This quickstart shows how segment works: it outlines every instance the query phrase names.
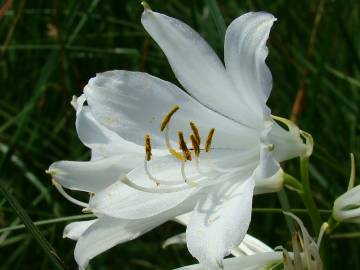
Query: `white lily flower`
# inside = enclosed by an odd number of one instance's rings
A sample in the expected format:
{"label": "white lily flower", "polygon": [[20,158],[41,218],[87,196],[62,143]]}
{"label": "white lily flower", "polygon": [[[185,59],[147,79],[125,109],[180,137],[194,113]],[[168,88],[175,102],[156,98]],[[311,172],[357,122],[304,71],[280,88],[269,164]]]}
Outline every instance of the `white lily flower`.
{"label": "white lily flower", "polygon": [[[114,70],[102,73],[91,79],[84,89],[84,94],[72,103],[77,109],[76,125],[79,137],[92,151],[91,162],[60,161],[51,165],[48,171],[52,175],[55,185],[66,198],[94,213],[99,217],[78,239],[74,256],[83,269],[91,258],[117,244],[131,239],[176,216],[193,210],[186,234],[188,249],[207,269],[219,269],[224,256],[233,248],[239,245],[245,236],[251,219],[252,199],[254,194],[277,191],[282,187],[283,179],[279,162],[305,154],[307,149],[300,137],[299,128],[291,126],[289,131],[282,128],[272,119],[266,103],[272,89],[272,76],[265,62],[267,52],[266,42],[275,19],[273,15],[263,12],[250,12],[234,20],[227,29],[225,39],[225,66],[201,36],[183,22],[146,8],[142,16],[142,24],[163,50],[177,78],[187,92],[170,83],[145,73]],[[62,188],[86,191],[92,194],[88,204],[70,197]],[[178,141],[179,149],[174,148]]]}
{"label": "white lily flower", "polygon": [[[279,269],[278,266],[283,265],[283,269],[288,270],[301,270],[305,269],[310,270],[323,270],[323,265],[319,253],[319,249],[323,235],[328,227],[328,223],[324,223],[320,231],[318,241],[316,242],[311,238],[307,230],[301,220],[291,213],[284,213],[287,215],[291,216],[298,224],[300,228],[300,233],[295,234],[292,240],[293,251],[289,252],[284,248],[280,247],[281,251],[270,251],[254,253],[248,256],[243,256],[243,255],[231,258],[224,259],[223,264],[223,270],[236,270],[240,269],[245,270],[256,270],[275,269]],[[176,269],[177,270],[206,270],[206,268],[200,264],[196,264],[194,265],[187,266]]]}
{"label": "white lily flower", "polygon": [[360,185],[359,185],[349,190],[349,191],[343,194],[335,200],[333,210],[333,215],[336,220],[340,222],[356,223],[360,223]]}
{"label": "white lily flower", "polygon": [[353,154],[351,154],[351,170],[348,191],[343,194],[336,199],[334,203],[333,210],[333,216],[337,221],[341,222],[356,223],[360,223],[360,185],[354,187],[355,183],[355,159]]}

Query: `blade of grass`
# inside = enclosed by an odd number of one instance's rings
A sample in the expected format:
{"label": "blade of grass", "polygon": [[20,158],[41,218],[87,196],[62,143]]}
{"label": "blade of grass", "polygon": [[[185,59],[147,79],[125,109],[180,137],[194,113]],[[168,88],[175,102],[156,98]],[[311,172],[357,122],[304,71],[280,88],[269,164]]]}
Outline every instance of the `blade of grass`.
{"label": "blade of grass", "polygon": [[[10,145],[3,157],[0,163],[0,193],[8,202],[32,235],[54,264],[59,269],[66,269],[66,267],[61,259],[57,254],[55,250],[46,239],[39,230],[33,223],[31,219],[19,202],[12,194],[9,188],[7,187],[3,178],[5,166],[10,159],[15,149],[17,143],[25,128],[27,119],[30,115],[30,110],[34,107],[36,102],[43,92],[45,82],[47,81],[56,65],[57,56],[57,52],[53,52],[48,58],[47,62],[43,68],[38,81],[36,84],[34,94],[32,98],[22,111],[18,127],[13,137]],[[25,111],[28,113],[23,113]]]}
{"label": "blade of grass", "polygon": [[217,3],[216,0],[205,0],[205,2],[209,8],[211,16],[214,22],[218,32],[220,44],[223,44],[226,31],[226,25],[224,19]]}
{"label": "blade of grass", "polygon": [[29,240],[31,239],[25,239],[24,241],[20,243],[20,244],[12,253],[2,265],[2,269],[6,270],[7,269],[15,269],[10,267],[14,262],[18,261],[19,256],[24,253],[24,251],[29,245],[31,241]]}
{"label": "blade of grass", "polygon": [[21,241],[24,241],[25,239],[29,239],[30,236],[27,234],[19,234],[21,235],[17,235],[13,237],[9,238],[2,242],[1,241],[0,247],[4,247],[8,245],[13,245],[11,244],[17,243]]}
{"label": "blade of grass", "polygon": [[[65,217],[51,219],[34,222],[35,225],[38,226],[46,225],[51,224],[65,222],[71,221],[78,220],[93,218],[96,216],[92,214],[87,214],[85,215],[77,215]],[[16,226],[12,226],[0,229],[0,233],[11,231],[14,231],[23,229],[26,227],[23,225],[18,225]]]}
{"label": "blade of grass", "polygon": [[0,194],[5,197],[14,210],[35,239],[41,247],[48,255],[58,269],[66,269],[66,267],[61,259],[57,254],[55,250],[41,233],[31,220],[27,213],[17,200],[11,193],[9,189],[5,185],[3,179],[0,179]]}
{"label": "blade of grass", "polygon": [[356,87],[360,87],[360,81],[353,78],[340,71],[333,68],[329,66],[325,66],[325,69],[336,77],[343,80]]}
{"label": "blade of grass", "polygon": [[83,14],[80,20],[72,33],[68,39],[66,45],[68,45],[72,44],[72,43],[79,33],[85,24],[89,17],[89,16],[96,7],[100,1],[101,0],[93,0],[89,6],[89,7],[86,13]]}
{"label": "blade of grass", "polygon": [[[41,181],[31,172],[28,169],[25,164],[18,156],[14,155],[12,155],[11,160],[23,173],[24,175],[29,181],[32,184],[44,195],[44,197],[49,204],[50,202],[50,196],[48,191]],[[0,152],[6,152],[9,148],[5,145],[0,143]]]}
{"label": "blade of grass", "polygon": [[[282,211],[291,212],[289,201],[285,190],[283,189],[276,193],[280,202],[281,208],[282,206]],[[295,232],[295,228],[293,219],[287,215],[284,215],[285,220],[290,233],[292,236]]]}

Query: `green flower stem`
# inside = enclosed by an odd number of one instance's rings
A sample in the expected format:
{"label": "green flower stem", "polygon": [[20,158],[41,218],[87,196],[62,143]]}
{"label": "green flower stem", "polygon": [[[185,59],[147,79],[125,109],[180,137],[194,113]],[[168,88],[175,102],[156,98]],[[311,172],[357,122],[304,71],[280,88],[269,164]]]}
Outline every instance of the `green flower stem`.
{"label": "green flower stem", "polygon": [[330,234],[340,225],[340,221],[339,223],[334,217],[332,213],[332,216],[331,214],[327,222],[329,224],[328,231],[327,229],[328,234]]}
{"label": "green flower stem", "polygon": [[360,237],[360,232],[351,232],[349,233],[342,233],[334,234],[329,237],[332,239],[349,239],[356,238]]}
{"label": "green flower stem", "polygon": [[291,190],[298,192],[299,194],[303,194],[303,186],[296,178],[289,174],[285,173],[284,174],[284,186]]}
{"label": "green flower stem", "polygon": [[309,212],[315,235],[318,236],[321,227],[322,221],[321,217],[311,192],[309,180],[309,172],[308,168],[309,158],[307,157],[301,157],[300,160],[300,169],[301,179],[303,187],[303,192],[302,197],[305,205]]}
{"label": "green flower stem", "polygon": [[[46,225],[51,224],[63,222],[67,222],[77,220],[88,219],[95,218],[96,216],[92,214],[86,214],[82,215],[77,215],[65,217],[51,219],[34,222],[35,225],[38,226]],[[20,230],[26,228],[24,225],[18,225],[14,226],[10,226],[5,228],[1,228],[0,231],[0,233],[11,231]]]}
{"label": "green flower stem", "polygon": [[[253,211],[255,213],[262,213],[267,214],[265,213],[279,214],[283,214],[284,210],[283,209],[275,208],[253,208],[252,212]],[[308,214],[308,210],[306,209],[291,209],[290,211],[295,214]],[[331,215],[332,211],[332,210],[321,209],[319,210],[318,210],[321,215],[327,216]]]}

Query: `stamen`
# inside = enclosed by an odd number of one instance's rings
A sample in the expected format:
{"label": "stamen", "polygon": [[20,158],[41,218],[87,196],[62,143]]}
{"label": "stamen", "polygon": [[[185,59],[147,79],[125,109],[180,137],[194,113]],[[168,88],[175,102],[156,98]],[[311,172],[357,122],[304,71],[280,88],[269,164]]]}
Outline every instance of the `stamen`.
{"label": "stamen", "polygon": [[161,131],[165,131],[164,130],[167,126],[171,119],[171,118],[174,114],[176,112],[179,110],[179,106],[175,106],[164,118],[161,124],[160,129]]}
{"label": "stamen", "polygon": [[188,178],[187,177],[185,171],[185,162],[181,162],[181,173],[184,180],[186,184],[188,184],[194,187],[194,186],[198,186],[196,185],[198,184],[192,181]]}
{"label": "stamen", "polygon": [[196,138],[194,134],[191,134],[190,137],[190,141],[191,139],[192,146],[194,150],[195,156],[198,157],[199,157],[200,153],[200,149],[199,142]]}
{"label": "stamen", "polygon": [[68,194],[65,191],[60,184],[57,183],[55,179],[52,179],[52,182],[53,184],[57,189],[60,193],[62,195],[68,200],[73,203],[79,206],[87,208],[90,206],[88,204],[78,200],[72,197]]}
{"label": "stamen", "polygon": [[179,147],[182,151],[185,159],[191,161],[192,159],[191,153],[190,152],[188,148],[184,139],[183,133],[180,131],[178,132],[179,142]]}
{"label": "stamen", "polygon": [[209,132],[206,140],[205,147],[205,151],[207,152],[209,151],[211,146],[212,140],[215,130],[215,128],[212,128]]}
{"label": "stamen", "polygon": [[190,126],[194,136],[195,136],[196,141],[197,140],[199,146],[201,143],[201,139],[198,128],[197,127],[194,122],[191,122],[190,120]]}
{"label": "stamen", "polygon": [[146,134],[145,137],[145,149],[146,157],[146,161],[150,161],[151,159],[152,154],[151,149],[152,151],[151,143],[150,134]]}
{"label": "stamen", "polygon": [[171,154],[176,158],[181,161],[185,161],[185,160],[184,156],[176,151],[171,145],[168,132],[168,127],[166,127],[165,130],[164,134],[165,136],[165,140],[166,146]]}
{"label": "stamen", "polygon": [[175,150],[171,145],[169,137],[169,130],[168,125],[171,119],[175,112],[179,110],[179,106],[175,106],[164,118],[161,124],[160,129],[162,132],[164,131],[166,147],[167,147],[170,153],[171,154],[176,158],[181,161],[184,161],[185,159],[182,155]]}

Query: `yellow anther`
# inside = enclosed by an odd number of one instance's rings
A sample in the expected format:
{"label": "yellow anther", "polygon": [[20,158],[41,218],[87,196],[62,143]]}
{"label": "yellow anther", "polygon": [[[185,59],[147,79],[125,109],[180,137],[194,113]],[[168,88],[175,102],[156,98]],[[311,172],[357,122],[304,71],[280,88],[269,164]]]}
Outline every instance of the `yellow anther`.
{"label": "yellow anther", "polygon": [[187,160],[191,161],[192,159],[191,153],[190,152],[188,148],[184,139],[183,133],[180,131],[178,132],[179,142],[179,147],[182,151],[185,158]]}
{"label": "yellow anther", "polygon": [[186,161],[185,157],[180,153],[179,153],[175,150],[174,149],[170,149],[170,153],[176,158],[181,161]]}
{"label": "yellow anther", "polygon": [[173,114],[179,110],[179,106],[175,106],[164,118],[161,124],[160,129],[161,131],[165,131],[164,130],[167,126],[170,121],[172,116],[173,116]]}
{"label": "yellow anther", "polygon": [[151,160],[152,152],[151,153],[152,148],[151,145],[151,141],[150,134],[146,134],[145,137],[145,146],[146,160],[149,161]]}
{"label": "yellow anther", "polygon": [[192,146],[194,150],[196,158],[197,157],[199,157],[200,153],[200,147],[197,139],[196,139],[194,134],[191,134],[190,137],[191,143],[192,141]]}
{"label": "yellow anther", "polygon": [[198,141],[198,145],[202,144],[201,143],[201,138],[199,132],[199,130],[195,124],[195,123],[190,121],[190,126],[194,136],[196,137],[194,138]]}
{"label": "yellow anther", "polygon": [[211,146],[212,140],[215,130],[215,128],[213,128],[209,131],[205,144],[205,151],[207,152],[209,151]]}

